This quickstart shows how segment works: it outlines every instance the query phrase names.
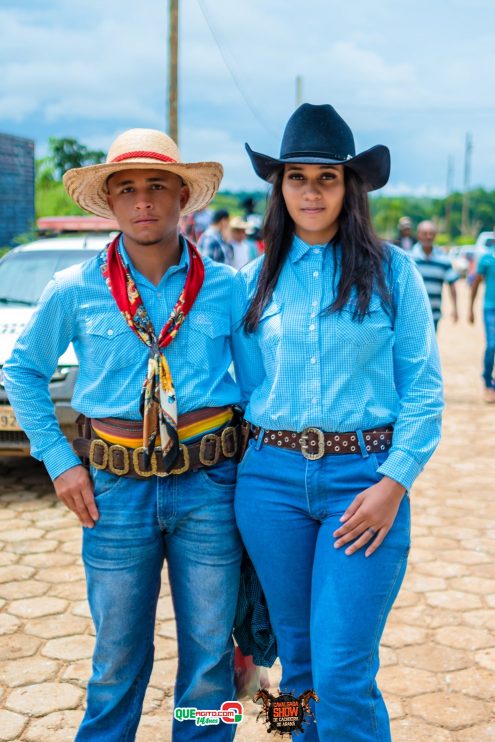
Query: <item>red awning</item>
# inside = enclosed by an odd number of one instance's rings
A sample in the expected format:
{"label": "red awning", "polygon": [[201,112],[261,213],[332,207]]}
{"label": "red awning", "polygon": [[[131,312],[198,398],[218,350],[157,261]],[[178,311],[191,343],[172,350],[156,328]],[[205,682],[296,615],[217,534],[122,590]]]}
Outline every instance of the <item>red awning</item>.
{"label": "red awning", "polygon": [[56,217],[42,217],[37,220],[37,226],[39,231],[44,232],[107,232],[119,230],[118,223],[114,220],[96,216],[58,216]]}

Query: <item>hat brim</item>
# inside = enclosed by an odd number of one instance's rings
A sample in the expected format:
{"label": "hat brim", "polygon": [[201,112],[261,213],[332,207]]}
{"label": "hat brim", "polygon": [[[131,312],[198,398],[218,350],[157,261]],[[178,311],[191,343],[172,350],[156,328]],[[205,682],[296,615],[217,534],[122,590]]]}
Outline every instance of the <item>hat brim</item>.
{"label": "hat brim", "polygon": [[64,186],[68,194],[74,201],[79,206],[90,213],[107,218],[114,218],[114,214],[108,206],[106,184],[108,178],[113,174],[123,170],[136,169],[148,169],[161,170],[173,173],[180,176],[189,189],[189,198],[185,205],[180,212],[182,216],[206,207],[214,197],[218,190],[223,176],[223,168],[221,164],[216,162],[176,163],[162,163],[158,161],[146,159],[137,159],[118,163],[106,163],[71,169],[66,172],[63,177]]}
{"label": "hat brim", "polygon": [[289,158],[278,159],[253,151],[246,142],[245,147],[254,169],[258,176],[265,180],[269,180],[273,173],[289,163],[331,165],[343,165],[357,172],[362,179],[368,191],[376,190],[383,187],[388,181],[390,174],[390,151],[385,145],[376,145],[353,157],[343,161],[338,159],[304,156]]}

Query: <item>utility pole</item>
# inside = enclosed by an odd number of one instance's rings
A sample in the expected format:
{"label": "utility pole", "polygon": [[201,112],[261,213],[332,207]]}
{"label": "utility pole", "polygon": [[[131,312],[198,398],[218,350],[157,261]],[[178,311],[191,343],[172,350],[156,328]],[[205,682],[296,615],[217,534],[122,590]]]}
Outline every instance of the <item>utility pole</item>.
{"label": "utility pole", "polygon": [[446,192],[445,213],[446,233],[451,237],[452,230],[451,229],[451,215],[452,207],[450,195],[453,190],[454,162],[453,156],[449,154],[448,158],[447,169]]}
{"label": "utility pole", "polygon": [[302,76],[297,75],[295,79],[295,107],[298,108],[302,103],[302,82],[303,84]]}
{"label": "utility pole", "polygon": [[168,99],[168,124],[167,129],[169,134],[176,143],[178,143],[178,31],[179,19],[178,0],[169,0],[169,32]]}
{"label": "utility pole", "polygon": [[461,229],[463,236],[467,236],[469,233],[469,197],[470,177],[471,167],[472,145],[472,135],[467,132],[465,143],[464,174],[462,209],[462,225]]}

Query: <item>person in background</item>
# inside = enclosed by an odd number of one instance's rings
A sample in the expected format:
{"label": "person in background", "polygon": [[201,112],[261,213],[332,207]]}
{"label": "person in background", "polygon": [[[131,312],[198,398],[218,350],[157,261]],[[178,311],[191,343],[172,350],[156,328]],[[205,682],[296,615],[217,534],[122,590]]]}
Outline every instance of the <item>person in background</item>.
{"label": "person in background", "polygon": [[439,321],[442,315],[442,291],[444,282],[448,284],[452,303],[452,318],[454,322],[458,321],[457,295],[455,284],[459,277],[452,265],[450,258],[434,245],[437,229],[433,222],[426,220],[418,224],[417,233],[418,241],[414,246],[411,253],[424,280],[431,306],[435,330],[437,331]]}
{"label": "person in background", "polygon": [[247,231],[251,225],[247,222],[243,221],[240,217],[236,216],[230,220],[230,244],[233,250],[233,255],[231,265],[238,270],[255,258],[258,254],[255,243],[251,240],[247,240]]}
{"label": "person in background", "polygon": [[213,212],[211,223],[202,235],[198,243],[198,248],[201,254],[208,257],[217,262],[231,264],[233,252],[232,248],[228,241],[229,229],[229,212],[224,209],[220,209]]}
{"label": "person in background", "polygon": [[471,296],[468,320],[472,325],[475,321],[474,310],[478,290],[481,283],[485,281],[485,290],[483,306],[483,316],[485,328],[486,340],[483,368],[483,378],[485,386],[485,402],[490,403],[495,403],[495,381],[493,376],[495,357],[495,246],[492,242],[487,253],[483,255],[479,261],[471,289]]}
{"label": "person in background", "polygon": [[394,245],[395,244],[403,249],[408,251],[412,249],[414,245],[414,241],[412,233],[412,221],[409,216],[404,216],[399,219],[398,224],[398,231],[399,235],[397,240],[394,241]]}

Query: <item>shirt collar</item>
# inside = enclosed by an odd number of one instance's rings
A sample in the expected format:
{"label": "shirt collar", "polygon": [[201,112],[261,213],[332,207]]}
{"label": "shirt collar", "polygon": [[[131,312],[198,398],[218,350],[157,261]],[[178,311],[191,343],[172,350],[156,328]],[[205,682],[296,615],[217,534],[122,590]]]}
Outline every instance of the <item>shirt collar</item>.
{"label": "shirt collar", "polygon": [[163,276],[158,286],[154,286],[147,278],[136,269],[125,249],[123,235],[121,233],[119,240],[118,249],[124,263],[136,282],[148,285],[152,285],[154,289],[158,289],[166,278],[173,274],[182,270],[189,271],[190,260],[189,251],[187,247],[186,241],[182,234],[179,235],[179,239],[182,250],[179,264],[170,267]]}
{"label": "shirt collar", "polygon": [[413,254],[426,260],[430,259],[434,256],[441,255],[443,254],[438,247],[434,245],[432,250],[429,255],[426,254],[421,243],[417,242],[413,247]]}
{"label": "shirt collar", "polygon": [[292,263],[296,263],[306,255],[313,249],[319,249],[323,250],[328,247],[329,243],[319,244],[309,244],[302,240],[298,235],[294,234],[292,244],[289,253],[289,257]]}

